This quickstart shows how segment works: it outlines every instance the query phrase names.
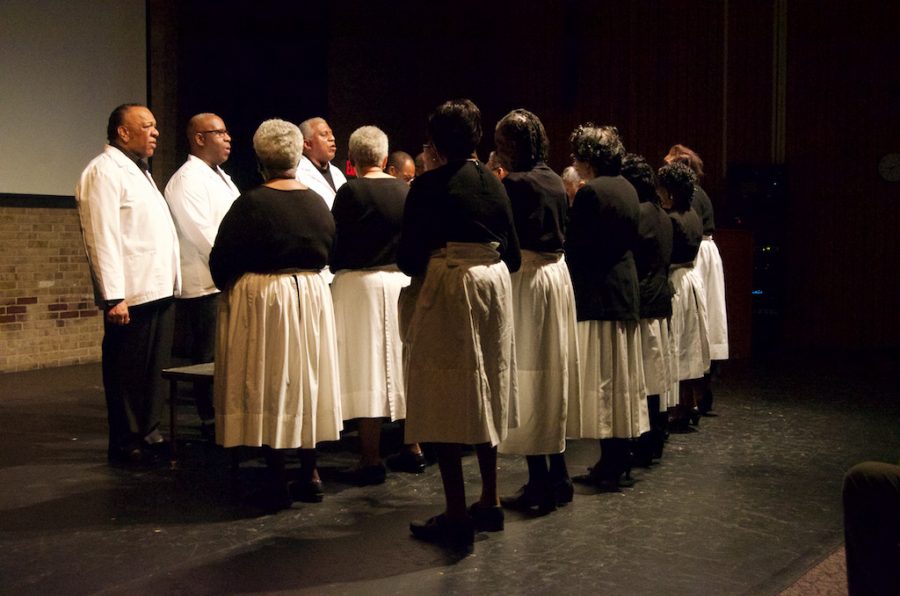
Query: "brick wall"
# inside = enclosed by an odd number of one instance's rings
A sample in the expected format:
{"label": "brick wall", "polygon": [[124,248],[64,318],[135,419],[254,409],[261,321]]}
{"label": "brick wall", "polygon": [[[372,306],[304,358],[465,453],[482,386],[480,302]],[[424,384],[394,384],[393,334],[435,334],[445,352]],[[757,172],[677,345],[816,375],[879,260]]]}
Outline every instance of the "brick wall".
{"label": "brick wall", "polygon": [[83,247],[77,213],[73,202],[72,208],[34,208],[0,207],[0,373],[99,361],[103,323],[99,311],[94,305],[90,275]]}

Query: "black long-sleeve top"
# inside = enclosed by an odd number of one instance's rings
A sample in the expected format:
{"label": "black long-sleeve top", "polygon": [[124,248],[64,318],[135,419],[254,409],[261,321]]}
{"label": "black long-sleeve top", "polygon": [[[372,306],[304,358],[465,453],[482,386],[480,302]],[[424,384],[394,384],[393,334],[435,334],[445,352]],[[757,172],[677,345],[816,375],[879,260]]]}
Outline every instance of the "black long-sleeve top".
{"label": "black long-sleeve top", "polygon": [[393,178],[363,178],[350,179],[337,192],[332,209],[336,232],[330,260],[330,269],[335,272],[344,269],[361,269],[396,264],[404,206],[409,187],[404,181]]}
{"label": "black long-sleeve top", "polygon": [[671,265],[687,265],[692,266],[702,240],[702,226],[700,218],[692,208],[682,212],[672,210],[668,214],[672,222],[673,230],[673,245]]}
{"label": "black long-sleeve top", "polygon": [[633,253],[637,240],[639,220],[639,200],[634,187],[621,176],[601,176],[588,181],[576,194],[570,212],[566,243],[566,258],[572,279],[578,320],[639,320],[639,294],[637,273]]}
{"label": "black long-sleeve top", "polygon": [[696,212],[702,223],[702,231],[703,235],[712,235],[715,231],[714,209],[710,198],[706,192],[699,186],[695,185],[691,202],[691,206]]}
{"label": "black long-sleeve top", "polygon": [[561,178],[542,161],[528,172],[511,172],[504,178],[503,183],[511,203],[516,231],[521,248],[538,252],[561,252],[564,247],[568,205],[566,192]]}
{"label": "black long-sleeve top", "polygon": [[210,254],[210,270],[216,286],[224,290],[230,288],[245,272],[265,273],[288,269],[320,269],[326,267],[334,236],[334,220],[324,200],[312,190],[279,190],[261,186],[244,193],[235,201],[221,222],[215,242]]}
{"label": "black long-sleeve top", "polygon": [[499,243],[498,251],[511,273],[517,271],[521,263],[520,247],[514,226],[511,206],[502,183],[478,161],[461,160],[451,162],[416,178],[412,184],[405,204],[401,237],[397,257],[398,266],[406,275],[417,276],[425,274],[432,251],[445,247],[448,242]]}
{"label": "black long-sleeve top", "polygon": [[639,238],[634,254],[639,283],[640,299],[640,318],[662,318],[671,316],[672,312],[671,300],[672,296],[668,279],[673,247],[673,227],[670,218],[658,204],[649,201],[640,203]]}

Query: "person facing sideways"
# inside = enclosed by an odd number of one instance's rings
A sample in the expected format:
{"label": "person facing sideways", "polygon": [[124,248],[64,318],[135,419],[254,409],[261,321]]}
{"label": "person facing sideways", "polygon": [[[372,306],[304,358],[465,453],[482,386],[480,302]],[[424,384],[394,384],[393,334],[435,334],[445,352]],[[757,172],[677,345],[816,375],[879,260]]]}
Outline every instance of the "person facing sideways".
{"label": "person facing sideways", "polygon": [[702,281],[696,273],[694,265],[702,239],[702,225],[699,217],[690,205],[696,178],[692,170],[682,163],[671,163],[660,168],[657,174],[661,203],[666,207],[672,222],[673,244],[670,272],[670,279],[673,289],[671,328],[674,341],[674,350],[679,386],[679,403],[670,415],[670,429],[674,432],[687,432],[690,420],[699,416],[696,410],[704,373],[710,366],[708,336],[706,326],[706,298]]}
{"label": "person facing sideways", "polygon": [[634,450],[636,462],[645,466],[662,456],[665,440],[668,417],[668,408],[676,405],[677,393],[672,386],[678,382],[675,376],[670,327],[672,293],[670,289],[669,278],[673,238],[671,221],[659,203],[656,176],[652,168],[642,156],[628,153],[623,160],[622,174],[636,190],[640,201],[639,240],[633,252],[638,276],[640,299],[640,326],[643,368],[647,393],[650,431],[642,435]]}
{"label": "person facing sideways", "polygon": [[508,173],[507,169],[502,165],[498,159],[496,151],[491,151],[488,159],[485,165],[498,179],[502,181]]}
{"label": "person facing sideways", "polygon": [[328,208],[332,206],[336,192],[342,185],[346,183],[346,179],[341,170],[330,163],[336,155],[336,146],[334,134],[326,121],[320,117],[314,117],[300,123],[299,128],[303,136],[303,154],[296,167],[296,178],[300,183],[314,191],[324,199]]}
{"label": "person facing sideways", "polygon": [[393,151],[387,158],[387,164],[384,170],[387,174],[410,184],[416,176],[416,167],[413,159],[408,153],[401,151]]}
{"label": "person facing sideways", "polygon": [[687,164],[697,177],[691,202],[692,207],[700,217],[703,228],[703,237],[695,266],[697,274],[703,282],[706,294],[711,368],[704,375],[701,388],[702,394],[698,400],[698,411],[704,415],[712,411],[713,397],[711,385],[712,375],[717,371],[719,361],[728,360],[728,335],[723,262],[716,244],[713,240],[715,229],[714,209],[711,200],[699,183],[704,174],[704,163],[698,154],[684,145],[678,144],[672,146],[664,159],[666,164],[677,162]]}
{"label": "person facing sideways", "polygon": [[[332,286],[341,382],[342,411],[344,420],[356,419],[360,443],[360,459],[356,466],[342,473],[344,479],[358,486],[384,483],[386,471],[379,452],[382,419],[401,420],[406,418],[406,399],[403,375],[402,345],[397,318],[397,303],[401,289],[409,284],[409,278],[398,269],[396,262],[404,206],[409,184],[382,171],[387,160],[388,137],[376,126],[363,126],[352,133],[349,140],[349,157],[358,175],[339,189],[332,210],[336,229],[330,266],[335,275]],[[389,462],[403,471],[419,473],[425,470],[425,460],[418,445],[409,445]]]}
{"label": "person facing sideways", "polygon": [[[508,426],[515,426],[516,376],[512,294],[509,272],[519,270],[521,257],[509,200],[500,181],[473,157],[482,134],[480,110],[468,98],[443,102],[428,118],[429,149],[437,167],[418,178],[411,187],[405,205],[398,257],[399,268],[414,279],[402,292],[399,304],[401,335],[408,351],[406,442],[435,442],[447,509],[425,522],[415,522],[409,525],[414,538],[467,549],[473,545],[475,531],[502,531],[504,520],[497,493],[497,445],[505,438]],[[467,510],[461,459],[461,444],[475,444],[482,481],[481,498]]]}
{"label": "person facing sideways", "polygon": [[574,166],[568,166],[563,171],[561,176],[568,199],[568,203],[571,208],[574,197],[577,192],[585,183],[576,171]]}
{"label": "person facing sideways", "polygon": [[[210,255],[210,270],[216,286],[222,290],[218,314],[214,382],[216,442],[224,447],[264,445],[269,472],[268,481],[251,499],[268,511],[289,507],[292,501],[321,502],[323,491],[316,464],[316,443],[338,439],[342,428],[337,346],[331,294],[320,272],[327,265],[335,231],[333,219],[324,199],[295,179],[304,139],[296,125],[275,118],[262,123],[252,138],[264,184],[241,194],[224,217]],[[289,483],[285,471],[285,449],[299,448],[301,468],[299,480]]]}
{"label": "person facing sideways", "polygon": [[521,248],[522,267],[511,275],[515,328],[519,426],[510,429],[506,439],[499,446],[499,452],[526,456],[529,480],[514,496],[501,498],[501,505],[507,508],[545,513],[572,501],[573,491],[564,456],[568,411],[580,411],[580,394],[575,302],[570,278],[563,254],[568,205],[562,179],[546,165],[549,147],[546,131],[537,115],[523,109],[517,109],[504,116],[495,127],[496,157],[508,172],[502,181],[511,202],[514,221]]}
{"label": "person facing sideways", "polygon": [[566,242],[566,255],[575,291],[582,376],[582,416],[574,432],[570,423],[570,438],[599,438],[601,450],[600,460],[586,474],[574,477],[575,481],[592,485],[603,491],[615,491],[629,482],[629,441],[648,431],[649,426],[639,327],[639,287],[633,251],[637,243],[639,220],[639,199],[633,186],[620,175],[625,150],[616,127],[588,124],[577,127],[570,136],[574,166],[586,184],[577,192],[572,206]]}
{"label": "person facing sideways", "polygon": [[148,108],[139,104],[123,104],[114,109],[108,118],[107,145],[102,153],[91,161],[81,175],[75,193],[83,239],[93,283],[96,303],[104,314],[104,335],[102,345],[102,367],[109,426],[108,460],[113,463],[132,464],[154,462],[163,455],[164,443],[158,429],[166,391],[159,371],[168,366],[171,351],[174,320],[173,299],[182,290],[177,233],[168,208],[149,171],[147,161],[155,152],[159,135],[155,118]]}
{"label": "person facing sideways", "polygon": [[[183,284],[181,297],[176,303],[176,309],[180,311],[190,330],[190,363],[195,364],[212,362],[214,358],[217,302],[219,291],[213,282],[209,269],[209,255],[222,219],[240,193],[229,176],[220,166],[227,161],[231,151],[231,137],[222,119],[215,114],[203,113],[194,116],[188,121],[187,132],[190,153],[186,161],[174,174],[165,188],[165,197],[175,222],[179,238]],[[214,417],[211,386],[196,389],[194,395],[203,435],[211,440],[214,436]]]}

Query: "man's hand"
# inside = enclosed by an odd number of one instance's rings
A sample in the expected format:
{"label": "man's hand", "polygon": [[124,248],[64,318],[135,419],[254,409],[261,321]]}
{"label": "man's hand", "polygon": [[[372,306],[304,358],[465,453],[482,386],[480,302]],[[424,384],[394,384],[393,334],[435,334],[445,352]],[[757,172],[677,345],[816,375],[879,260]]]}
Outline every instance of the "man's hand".
{"label": "man's hand", "polygon": [[105,315],[108,322],[115,325],[127,325],[130,321],[129,313],[127,304],[123,299],[123,301],[112,307],[107,310]]}

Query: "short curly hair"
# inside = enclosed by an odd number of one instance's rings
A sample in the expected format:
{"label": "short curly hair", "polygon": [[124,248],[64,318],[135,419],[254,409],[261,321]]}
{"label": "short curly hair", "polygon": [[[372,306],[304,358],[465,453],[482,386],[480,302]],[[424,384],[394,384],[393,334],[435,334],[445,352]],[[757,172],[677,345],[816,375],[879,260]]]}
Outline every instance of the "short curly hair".
{"label": "short curly hair", "polygon": [[676,211],[682,212],[690,209],[696,181],[696,175],[692,169],[684,163],[678,162],[672,162],[661,167],[657,174],[657,179],[661,187],[667,190],[673,202],[673,206]]}
{"label": "short curly hair", "polygon": [[389,143],[387,135],[378,127],[369,125],[358,128],[351,134],[348,143],[348,151],[351,162],[359,169],[374,166],[380,167],[387,157]]}
{"label": "short curly hair", "polygon": [[261,170],[265,178],[275,173],[293,170],[297,167],[302,156],[303,148],[303,137],[299,128],[292,123],[279,119],[270,119],[261,123],[253,136],[253,146],[259,162]]}
{"label": "short curly hair", "polygon": [[698,179],[704,176],[704,162],[696,152],[684,145],[680,144],[675,144],[670,148],[669,152],[664,159],[665,163],[679,162],[689,166],[694,172]]}
{"label": "short curly hair", "polygon": [[575,160],[589,164],[596,176],[616,176],[620,174],[622,161],[625,154],[625,149],[621,141],[617,128],[613,126],[597,126],[589,122],[576,127],[569,137],[572,150],[572,156]]}
{"label": "short curly hair", "polygon": [[653,169],[648,163],[644,157],[638,154],[628,153],[623,159],[621,171],[621,175],[634,186],[641,202],[659,203],[659,197],[656,190],[657,184],[656,175]]}
{"label": "short curly hair", "polygon": [[548,157],[549,147],[549,141],[544,126],[538,117],[530,111],[523,109],[517,109],[510,112],[499,121],[495,129],[495,142],[498,152],[510,171],[529,171],[538,163],[546,161]]}
{"label": "short curly hair", "polygon": [[428,132],[430,140],[438,151],[448,160],[468,159],[474,152],[482,137],[481,114],[479,109],[470,99],[458,99],[447,101],[440,105],[428,116]]}

